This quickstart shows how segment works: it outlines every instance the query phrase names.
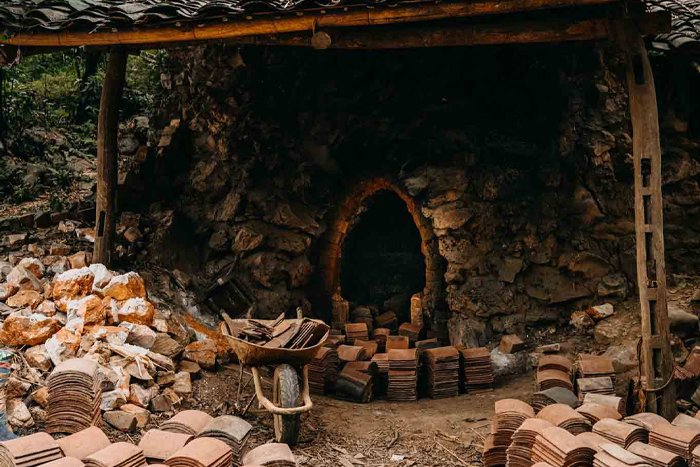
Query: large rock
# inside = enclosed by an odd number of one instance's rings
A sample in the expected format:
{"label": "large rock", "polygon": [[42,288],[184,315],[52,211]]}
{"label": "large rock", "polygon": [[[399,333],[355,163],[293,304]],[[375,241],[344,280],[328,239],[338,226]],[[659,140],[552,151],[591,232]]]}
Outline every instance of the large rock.
{"label": "large rock", "polygon": [[8,298],[5,303],[9,306],[15,308],[26,308],[28,307],[33,309],[37,308],[43,299],[39,292],[32,290],[20,290],[15,294]]}
{"label": "large rock", "polygon": [[679,337],[686,338],[698,335],[698,316],[697,316],[682,309],[675,303],[668,303],[668,313],[670,328],[671,332]]}
{"label": "large rock", "polygon": [[68,318],[69,322],[74,319],[78,319],[82,320],[83,324],[87,326],[92,325],[105,325],[106,313],[104,305],[101,299],[96,295],[89,295],[81,299],[68,302],[67,307]]}
{"label": "large rock", "polygon": [[130,394],[128,400],[129,403],[136,405],[140,407],[147,408],[149,405],[153,395],[150,389],[142,387],[141,385],[135,384],[131,384],[130,389]]}
{"label": "large rock", "polygon": [[135,431],[138,425],[138,420],[135,414],[119,410],[106,412],[103,415],[103,419],[110,425],[119,430],[126,433],[130,433]]}
{"label": "large rock", "polygon": [[158,369],[161,369],[167,371],[171,371],[175,369],[175,365],[172,359],[163,355],[150,351],[149,351],[147,355],[148,357],[154,364]]}
{"label": "large rock", "polygon": [[43,300],[39,305],[36,310],[40,313],[50,317],[56,315],[57,310],[56,306],[54,302],[49,300]]}
{"label": "large rock", "polygon": [[132,404],[126,404],[120,407],[121,412],[126,412],[135,416],[137,421],[137,428],[142,428],[146,427],[149,421],[151,413],[145,408],[140,407]]}
{"label": "large rock", "polygon": [[115,389],[115,390],[102,393],[100,407],[102,411],[110,410],[114,410],[119,408],[127,403],[127,395],[124,390],[119,389]]}
{"label": "large rock", "polygon": [[9,298],[16,294],[19,289],[17,285],[9,283],[2,283],[0,286],[0,301],[4,302]]}
{"label": "large rock", "polygon": [[5,386],[5,395],[7,399],[18,398],[24,398],[28,392],[31,388],[31,383],[21,380],[17,377],[15,375],[11,375],[7,380]]}
{"label": "large rock", "polygon": [[120,323],[120,327],[127,329],[129,333],[127,339],[127,343],[135,345],[143,348],[150,349],[154,344],[156,340],[156,332],[149,327],[141,324],[137,324],[129,322]]}
{"label": "large rock", "polygon": [[92,290],[94,275],[88,267],[79,269],[72,269],[56,276],[54,280],[53,297],[61,311],[66,311],[66,306],[68,301],[75,300],[90,295]]}
{"label": "large rock", "polygon": [[64,273],[70,269],[70,263],[65,256],[45,256],[42,260],[47,272],[51,274],[58,275]]}
{"label": "large rock", "polygon": [[102,291],[103,295],[113,298],[120,301],[137,298],[146,299],[147,297],[145,283],[139,274],[135,272],[129,272],[129,273],[113,277],[109,283]]}
{"label": "large rock", "polygon": [[32,314],[28,316],[24,316],[19,314],[13,314],[8,317],[3,324],[0,334],[0,342],[6,345],[13,346],[29,345],[32,346],[44,343],[53,335],[61,329],[61,324],[55,317],[49,317],[39,314]]}
{"label": "large rock", "polygon": [[48,409],[49,405],[49,394],[48,387],[41,387],[32,393],[31,396],[32,400],[38,404],[44,409]]}
{"label": "large rock", "polygon": [[611,359],[617,373],[623,373],[634,368],[637,368],[639,363],[637,353],[637,343],[635,342],[612,346],[607,349],[603,355]]}
{"label": "large rock", "polygon": [[497,346],[491,352],[494,378],[498,378],[525,373],[531,368],[531,355],[527,352],[518,352],[514,354],[503,354]]}
{"label": "large rock", "polygon": [[192,396],[193,390],[190,373],[185,372],[180,372],[175,374],[174,381],[172,388],[175,393],[179,396],[184,399],[188,399]]}
{"label": "large rock", "polygon": [[114,277],[115,276],[105,265],[98,263],[89,265],[89,269],[94,273],[93,289],[101,289],[107,286]]}
{"label": "large rock", "polygon": [[16,285],[21,290],[33,290],[39,292],[43,291],[43,286],[37,277],[30,271],[21,266],[16,266],[6,278],[6,282]]}
{"label": "large rock", "polygon": [[79,346],[80,348],[81,337],[79,332],[72,332],[67,328],[63,328],[46,341],[45,349],[55,366],[65,361],[76,357]]}
{"label": "large rock", "polygon": [[603,277],[598,286],[597,292],[599,297],[609,300],[623,300],[627,297],[628,289],[627,291],[628,282],[624,274],[620,273],[612,274]]}
{"label": "large rock", "polygon": [[24,356],[27,362],[31,367],[36,368],[44,372],[51,370],[52,363],[50,358],[46,350],[45,344],[41,344],[29,348],[24,354]]}
{"label": "large rock", "polygon": [[169,358],[173,358],[180,354],[184,349],[184,347],[174,339],[170,337],[167,333],[158,333],[156,339],[156,340],[150,350],[155,353],[160,354]]}
{"label": "large rock", "polygon": [[27,429],[33,427],[35,423],[27,407],[21,399],[8,399],[6,405],[7,418],[11,426],[18,428],[23,428]]}
{"label": "large rock", "polygon": [[217,346],[213,340],[206,339],[201,341],[194,342],[185,347],[183,356],[184,358],[195,362],[205,369],[214,369],[216,364]]}
{"label": "large rock", "polygon": [[33,258],[26,258],[22,259],[18,265],[18,267],[22,267],[33,274],[39,279],[43,277],[45,273],[45,267],[39,259]]}
{"label": "large rock", "polygon": [[153,323],[155,310],[153,304],[143,298],[130,298],[119,308],[118,315],[119,322],[127,322],[149,326]]}
{"label": "large rock", "polygon": [[619,312],[599,322],[594,329],[594,337],[595,341],[601,344],[617,344],[639,338],[641,335],[641,322],[639,314],[637,310],[629,310],[631,311]]}
{"label": "large rock", "polygon": [[94,326],[90,332],[90,335],[94,336],[97,340],[103,341],[109,344],[116,345],[121,345],[125,344],[128,337],[128,330],[121,327],[111,326]]}

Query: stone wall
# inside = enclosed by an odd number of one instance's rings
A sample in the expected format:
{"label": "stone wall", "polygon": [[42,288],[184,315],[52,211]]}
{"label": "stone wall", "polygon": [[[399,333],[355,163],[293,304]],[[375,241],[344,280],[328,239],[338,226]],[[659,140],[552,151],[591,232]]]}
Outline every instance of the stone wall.
{"label": "stone wall", "polygon": [[[330,320],[330,298],[338,289],[343,239],[362,211],[363,201],[379,190],[392,190],[404,200],[419,230],[426,259],[426,284],[423,308],[432,326],[449,330],[453,342],[484,343],[502,332],[522,331],[523,326],[567,319],[571,311],[598,301],[621,299],[634,292],[635,271],[631,141],[621,56],[603,46],[579,45],[467,48],[380,52],[315,51],[290,48],[201,47],[175,51],[161,79],[164,91],[152,117],[151,150],[137,176],[151,187],[137,201],[159,202],[181,214],[192,230],[188,267],[203,284],[236,257],[238,274],[259,300],[259,313],[266,317],[298,306]],[[665,132],[664,179],[669,272],[691,271],[698,261],[688,255],[697,242],[699,198],[697,144],[689,135],[688,115],[678,115],[662,106]]]}

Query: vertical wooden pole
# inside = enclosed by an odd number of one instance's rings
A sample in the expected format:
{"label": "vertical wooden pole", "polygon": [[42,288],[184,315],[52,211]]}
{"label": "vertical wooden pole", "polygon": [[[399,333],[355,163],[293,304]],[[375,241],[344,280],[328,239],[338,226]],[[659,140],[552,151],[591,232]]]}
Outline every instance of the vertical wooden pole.
{"label": "vertical wooden pole", "polygon": [[616,26],[617,39],[626,54],[628,88],[633,137],[637,271],[642,324],[642,337],[641,356],[644,381],[643,386],[646,408],[670,420],[676,416],[676,397],[674,381],[674,363],[670,343],[670,334],[667,303],[663,227],[663,210],[661,186],[661,152],[657,103],[653,75],[643,38],[634,24],[628,20],[622,20]]}
{"label": "vertical wooden pole", "polygon": [[93,262],[110,266],[115,234],[116,221],[115,216],[118,167],[118,147],[117,143],[119,114],[119,105],[124,87],[126,72],[127,52],[119,50],[110,52],[102,90],[99,114],[97,149],[98,159],[97,197],[95,236]]}

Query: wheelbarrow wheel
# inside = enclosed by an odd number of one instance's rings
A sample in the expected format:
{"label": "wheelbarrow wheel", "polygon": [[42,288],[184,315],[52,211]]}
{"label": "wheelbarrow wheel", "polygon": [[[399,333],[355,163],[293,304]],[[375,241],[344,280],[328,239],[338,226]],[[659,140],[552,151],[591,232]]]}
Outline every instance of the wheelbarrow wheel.
{"label": "wheelbarrow wheel", "polygon": [[[292,408],[299,407],[300,396],[299,379],[296,370],[291,366],[287,364],[282,364],[277,367],[274,373],[273,394],[273,401],[278,407],[285,408]],[[285,443],[289,445],[296,445],[299,437],[300,421],[300,414],[294,415],[273,415],[276,442]]]}

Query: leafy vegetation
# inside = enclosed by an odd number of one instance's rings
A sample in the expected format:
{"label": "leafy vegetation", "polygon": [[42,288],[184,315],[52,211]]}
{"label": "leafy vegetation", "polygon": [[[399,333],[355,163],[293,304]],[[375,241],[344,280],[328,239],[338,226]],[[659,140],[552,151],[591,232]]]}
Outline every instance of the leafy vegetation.
{"label": "leafy vegetation", "polygon": [[[78,159],[94,159],[96,155],[97,124],[100,98],[107,56],[103,53],[89,53],[83,49],[72,49],[65,52],[27,57],[20,63],[2,72],[0,111],[4,130],[0,136],[0,196],[11,202],[21,202],[33,199],[50,189],[52,207],[59,207],[61,196],[55,189],[64,190],[77,178],[68,162]],[[152,102],[159,83],[159,71],[165,55],[161,52],[145,52],[129,58],[126,84],[122,106],[122,115],[124,119],[143,112]]]}

